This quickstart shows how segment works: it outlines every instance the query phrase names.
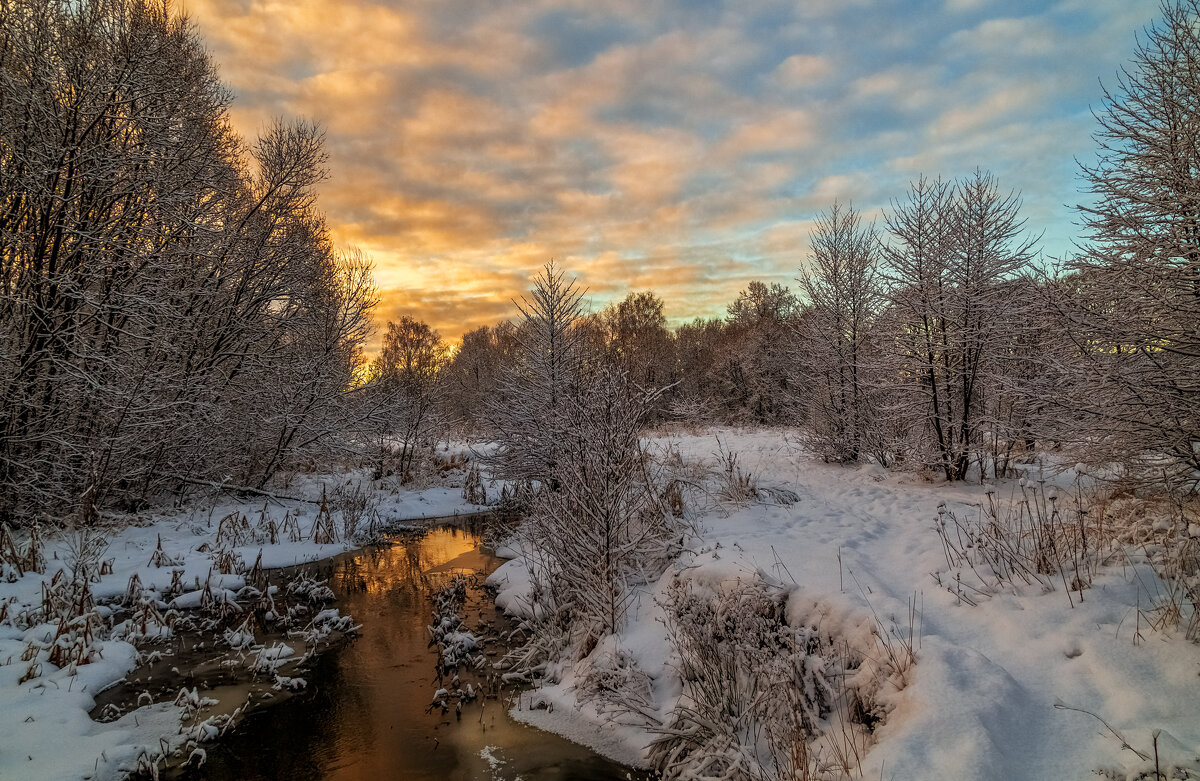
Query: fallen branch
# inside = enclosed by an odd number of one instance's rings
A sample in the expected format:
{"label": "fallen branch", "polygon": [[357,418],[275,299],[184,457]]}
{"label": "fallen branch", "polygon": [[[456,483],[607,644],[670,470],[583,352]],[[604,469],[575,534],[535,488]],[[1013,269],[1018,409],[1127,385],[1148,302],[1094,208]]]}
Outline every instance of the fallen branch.
{"label": "fallen branch", "polygon": [[167,476],[180,482],[186,484],[213,488],[231,493],[259,496],[281,503],[285,501],[302,502],[317,505],[321,504],[320,500],[316,500],[293,496],[276,494],[265,490],[247,486],[240,486],[232,485],[226,482],[218,482],[185,477],[178,475],[172,474]]}

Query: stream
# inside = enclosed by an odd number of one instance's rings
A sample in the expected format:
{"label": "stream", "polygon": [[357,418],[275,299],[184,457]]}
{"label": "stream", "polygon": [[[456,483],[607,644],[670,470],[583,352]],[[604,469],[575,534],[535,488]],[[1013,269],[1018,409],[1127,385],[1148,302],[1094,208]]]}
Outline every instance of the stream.
{"label": "stream", "polygon": [[[438,685],[435,670],[438,649],[428,647],[433,594],[456,573],[483,579],[502,562],[481,544],[481,527],[475,522],[396,536],[394,544],[355,551],[315,565],[316,576],[328,579],[340,610],[362,625],[359,636],[320,655],[306,673],[307,691],[276,704],[251,710],[237,727],[208,749],[204,767],[181,771],[183,779],[271,779],[361,781],[384,779],[623,779],[642,774],[608,760],[579,745],[514,721],[507,714],[514,689],[502,691],[499,699],[481,699],[464,706],[461,714],[427,709]],[[485,636],[504,621],[486,591],[472,587],[459,613],[471,631]],[[494,639],[484,646],[492,661],[504,649]]]}

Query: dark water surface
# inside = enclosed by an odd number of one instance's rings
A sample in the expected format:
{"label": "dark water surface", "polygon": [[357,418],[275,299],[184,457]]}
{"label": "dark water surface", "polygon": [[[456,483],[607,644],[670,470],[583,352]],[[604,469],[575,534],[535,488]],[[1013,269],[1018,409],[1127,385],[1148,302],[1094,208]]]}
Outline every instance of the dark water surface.
{"label": "dark water surface", "polygon": [[[359,637],[321,656],[306,676],[308,692],[251,713],[215,746],[208,747],[208,761],[200,771],[186,771],[184,778],[373,781],[388,779],[625,779],[631,771],[569,741],[512,721],[507,715],[509,690],[496,699],[466,705],[461,715],[426,712],[437,684],[434,668],[437,650],[428,647],[433,592],[454,573],[477,574],[481,580],[501,562],[481,546],[479,533],[458,528],[443,528],[400,538],[393,546],[359,551],[333,559],[317,572],[337,593],[337,607],[363,625]],[[494,605],[481,589],[472,588],[460,614],[472,630],[497,619]]]}

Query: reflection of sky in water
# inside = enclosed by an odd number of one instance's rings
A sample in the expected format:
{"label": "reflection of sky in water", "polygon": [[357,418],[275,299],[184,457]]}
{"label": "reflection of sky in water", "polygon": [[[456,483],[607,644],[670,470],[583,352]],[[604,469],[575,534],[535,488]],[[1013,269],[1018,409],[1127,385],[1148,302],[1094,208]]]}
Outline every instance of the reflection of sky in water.
{"label": "reflection of sky in water", "polygon": [[[311,693],[260,712],[210,752],[205,779],[293,779],[297,781],[378,781],[384,779],[592,779],[625,778],[627,769],[605,761],[582,747],[513,722],[506,716],[507,703],[495,700],[467,705],[459,722],[452,711],[445,716],[425,710],[437,685],[434,673],[435,650],[429,647],[427,626],[432,620],[432,592],[451,574],[462,571],[489,572],[500,562],[479,547],[479,537],[458,529],[439,529],[384,549],[365,550],[343,557],[328,575],[339,598],[338,607],[364,626],[358,639],[320,658],[309,679]],[[460,613],[473,631],[497,618],[494,606],[479,589],[471,589]]]}

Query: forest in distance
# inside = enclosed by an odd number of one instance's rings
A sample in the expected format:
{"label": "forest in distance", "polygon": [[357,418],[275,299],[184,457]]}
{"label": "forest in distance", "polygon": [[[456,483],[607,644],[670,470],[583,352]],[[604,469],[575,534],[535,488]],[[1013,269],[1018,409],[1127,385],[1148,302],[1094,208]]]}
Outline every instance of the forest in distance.
{"label": "forest in distance", "polygon": [[[0,661],[0,731],[21,731],[20,750],[0,763],[9,772],[18,753],[55,778],[31,725],[72,712],[95,749],[69,776],[158,778],[160,762],[205,763],[204,745],[231,728],[240,712],[200,719],[208,704],[196,692],[147,706],[179,728],[162,739],[93,725],[92,700],[68,678],[109,687],[192,630],[282,688],[300,679],[278,673],[285,651],[259,641],[269,624],[309,643],[362,628],[329,607],[334,592],[300,574],[296,606],[277,610],[262,571],[385,542],[381,506],[427,516],[502,507],[519,519],[494,546],[507,561],[488,579],[490,596],[515,622],[494,674],[540,703],[511,716],[587,743],[616,760],[676,779],[837,779],[858,777],[1031,779],[1074,773],[1140,781],[1200,778],[1200,699],[1195,698],[1200,626],[1200,0],[1166,0],[1094,110],[1096,163],[1080,165],[1075,250],[1047,259],[1020,196],[986,168],[920,175],[876,214],[836,200],[819,213],[790,285],[748,279],[723,314],[668,327],[669,301],[645,289],[595,309],[570,262],[547,258],[507,319],[469,331],[453,346],[420,317],[402,314],[375,331],[380,297],[366,253],[337,246],[319,204],[328,161],[317,122],[274,120],[253,140],[232,129],[233,98],[195,26],[169,4],[148,0],[0,0]],[[451,618],[429,629],[440,681],[465,669],[479,638],[458,618],[465,578],[435,596]],[[476,691],[438,686],[428,711],[463,713]]]}

